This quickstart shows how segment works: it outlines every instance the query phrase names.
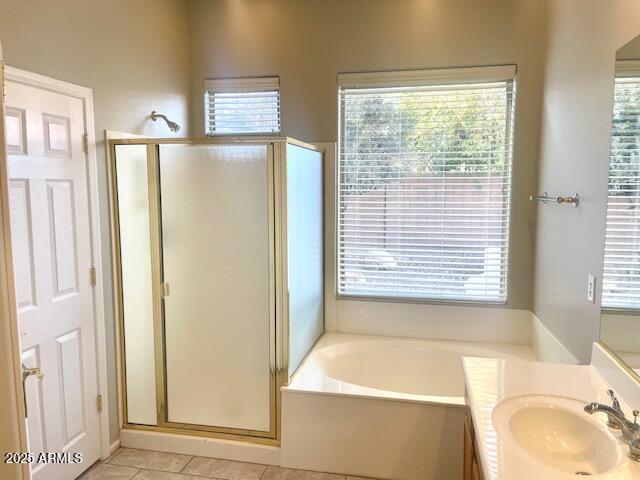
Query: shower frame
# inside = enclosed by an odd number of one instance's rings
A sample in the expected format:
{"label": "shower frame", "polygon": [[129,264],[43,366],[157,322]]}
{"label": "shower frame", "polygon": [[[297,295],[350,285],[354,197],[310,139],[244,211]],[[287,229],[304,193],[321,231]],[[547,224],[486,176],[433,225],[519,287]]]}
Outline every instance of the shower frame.
{"label": "shower frame", "polygon": [[[286,194],[287,176],[286,165],[287,143],[322,153],[322,149],[288,137],[274,136],[248,136],[244,135],[197,138],[125,138],[108,140],[108,175],[111,219],[113,282],[116,325],[120,420],[120,427],[125,429],[239,440],[268,445],[279,445],[281,434],[281,402],[280,387],[287,385],[293,373],[289,367],[289,319],[287,247],[287,198]],[[161,211],[160,206],[159,145],[224,145],[267,146],[268,186],[269,244],[270,283],[269,364],[270,431],[263,431],[170,422],[167,416],[167,395],[163,300]],[[146,145],[147,162],[152,280],[152,289],[157,425],[145,425],[128,422],[123,294],[116,164],[116,149],[117,145]]]}

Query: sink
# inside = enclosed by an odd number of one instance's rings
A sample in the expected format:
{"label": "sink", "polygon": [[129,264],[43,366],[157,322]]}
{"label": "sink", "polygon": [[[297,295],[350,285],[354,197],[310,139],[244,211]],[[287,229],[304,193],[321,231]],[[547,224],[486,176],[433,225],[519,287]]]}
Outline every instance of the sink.
{"label": "sink", "polygon": [[498,404],[493,411],[493,424],[499,437],[505,442],[512,441],[520,449],[521,453],[557,471],[577,475],[595,475],[605,473],[616,467],[623,457],[622,449],[601,418],[584,414],[583,407],[587,402],[569,398],[541,395],[526,395],[507,399]]}

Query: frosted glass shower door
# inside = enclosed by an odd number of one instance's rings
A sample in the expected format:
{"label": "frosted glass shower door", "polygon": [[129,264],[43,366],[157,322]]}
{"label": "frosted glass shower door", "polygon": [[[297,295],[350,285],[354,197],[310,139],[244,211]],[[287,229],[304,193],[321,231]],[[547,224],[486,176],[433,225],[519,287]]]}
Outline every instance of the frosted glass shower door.
{"label": "frosted glass shower door", "polygon": [[164,299],[167,421],[173,423],[267,432],[271,430],[272,380],[270,364],[273,312],[272,247],[272,190],[270,186],[272,167],[272,145],[213,145],[159,145],[163,280],[169,287],[169,294]]}

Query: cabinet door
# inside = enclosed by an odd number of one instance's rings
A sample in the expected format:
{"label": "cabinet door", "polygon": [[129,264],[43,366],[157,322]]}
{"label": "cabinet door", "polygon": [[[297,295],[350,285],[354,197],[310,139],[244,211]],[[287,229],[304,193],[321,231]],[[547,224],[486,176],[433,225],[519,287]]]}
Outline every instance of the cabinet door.
{"label": "cabinet door", "polygon": [[467,410],[465,417],[464,436],[464,451],[463,476],[464,480],[483,480],[482,472],[479,465],[479,461],[475,446],[475,437],[472,419],[469,411]]}
{"label": "cabinet door", "polygon": [[473,465],[472,476],[472,480],[482,480],[482,476],[480,472],[478,464],[476,460],[478,459],[474,458]]}
{"label": "cabinet door", "polygon": [[473,475],[474,455],[474,449],[473,438],[471,428],[471,420],[468,411],[465,416],[464,429],[464,451],[463,476],[464,480],[471,480]]}

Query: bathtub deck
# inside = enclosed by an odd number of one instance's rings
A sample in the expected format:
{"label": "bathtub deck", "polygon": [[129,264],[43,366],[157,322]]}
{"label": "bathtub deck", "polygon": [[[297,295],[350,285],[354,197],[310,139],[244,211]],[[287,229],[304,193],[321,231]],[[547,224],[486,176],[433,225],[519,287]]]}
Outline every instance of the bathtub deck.
{"label": "bathtub deck", "polygon": [[[295,374],[289,385],[281,388],[283,392],[310,393],[314,394],[348,396],[359,398],[374,398],[385,400],[432,404],[445,404],[453,406],[464,406],[464,378],[462,372],[460,359],[460,370],[455,374],[460,376],[460,390],[458,394],[449,396],[406,393],[373,388],[360,384],[350,383],[328,376],[314,360],[314,353],[326,347],[354,342],[389,341],[394,343],[401,342],[417,346],[421,348],[432,348],[436,350],[444,348],[461,352],[461,356],[480,357],[516,358],[531,361],[538,360],[530,346],[525,344],[510,344],[488,343],[406,338],[351,334],[325,333],[314,347]],[[445,370],[441,374],[448,375],[452,373]]]}

